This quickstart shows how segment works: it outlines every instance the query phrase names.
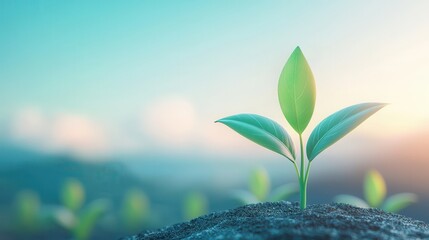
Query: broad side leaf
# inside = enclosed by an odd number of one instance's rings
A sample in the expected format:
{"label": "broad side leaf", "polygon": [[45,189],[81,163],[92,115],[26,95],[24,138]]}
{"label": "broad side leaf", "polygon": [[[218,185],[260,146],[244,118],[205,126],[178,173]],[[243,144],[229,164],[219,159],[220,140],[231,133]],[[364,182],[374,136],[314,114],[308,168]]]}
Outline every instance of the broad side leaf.
{"label": "broad side leaf", "polygon": [[226,125],[237,132],[241,135],[256,143],[260,145],[284,156],[293,162],[295,158],[294,146],[292,141],[289,135],[279,124],[274,121],[262,116],[254,114],[239,114],[220,119],[221,120],[215,121]]}
{"label": "broad side leaf", "polygon": [[386,189],[385,182],[382,176],[379,172],[375,170],[370,170],[367,174],[364,181],[364,195],[370,207],[379,207],[380,205],[383,201],[385,197],[386,193]]}
{"label": "broad side leaf", "polygon": [[369,208],[368,204],[363,200],[362,199],[351,195],[343,194],[341,195],[339,195],[334,198],[334,202],[348,204],[358,207],[363,208]]}
{"label": "broad side leaf", "polygon": [[300,48],[297,46],[289,58],[282,71],[279,79],[278,90],[278,95],[281,108],[285,117],[291,126],[300,134],[305,130],[312,116],[314,110],[316,97],[316,88],[314,78],[311,70]]}
{"label": "broad side leaf", "polygon": [[418,198],[416,194],[410,193],[399,193],[401,194],[396,194],[388,198],[384,204],[382,208],[384,211],[389,212],[397,212],[407,207],[411,204],[417,202]]}
{"label": "broad side leaf", "polygon": [[309,160],[311,161],[320,153],[343,137],[354,129],[373,114],[385,106],[387,104],[381,103],[362,103],[345,108],[331,115],[318,124],[311,134],[307,143],[306,153]]}

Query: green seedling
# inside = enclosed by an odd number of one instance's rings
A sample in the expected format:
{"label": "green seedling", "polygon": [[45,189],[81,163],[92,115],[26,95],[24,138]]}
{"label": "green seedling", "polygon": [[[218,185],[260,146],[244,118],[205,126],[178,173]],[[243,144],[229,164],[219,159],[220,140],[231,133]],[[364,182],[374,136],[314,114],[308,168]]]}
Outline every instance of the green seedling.
{"label": "green seedling", "polygon": [[74,212],[80,209],[82,206],[84,202],[85,197],[85,193],[84,189],[82,185],[78,180],[74,179],[70,179],[68,180],[67,180],[62,189],[61,194],[61,200],[64,206],[71,211]]}
{"label": "green seedling", "polygon": [[125,195],[122,206],[122,215],[123,221],[126,227],[131,231],[139,230],[144,223],[149,217],[150,205],[149,201],[147,197],[141,190],[137,189],[130,189]]}
{"label": "green seedling", "polygon": [[207,213],[208,207],[208,201],[206,197],[202,194],[197,192],[188,193],[183,202],[183,211],[184,219],[187,220],[193,219],[203,215]]}
{"label": "green seedling", "polygon": [[289,197],[298,192],[299,189],[297,185],[293,184],[286,184],[276,188],[271,193],[271,185],[269,177],[267,171],[263,168],[257,168],[252,171],[249,180],[249,191],[238,190],[233,193],[234,198],[238,199],[241,203],[245,204],[249,204],[270,201],[279,201],[288,199]]}
{"label": "green seedling", "polygon": [[85,191],[81,183],[75,179],[69,179],[64,183],[61,193],[61,198],[63,207],[58,209],[54,212],[54,217],[57,222],[71,233],[76,240],[85,240],[90,238],[92,230],[93,230],[97,222],[104,214],[107,210],[109,205],[106,200],[100,199],[91,202],[88,206],[84,207],[85,195]]}
{"label": "green seedling", "polygon": [[418,198],[416,194],[410,193],[401,193],[393,195],[389,197],[384,202],[386,195],[386,185],[384,180],[382,176],[379,172],[375,170],[370,170],[366,175],[364,181],[363,188],[364,196],[365,200],[355,196],[343,194],[344,195],[338,195],[333,201],[341,203],[346,203],[352,205],[363,208],[380,208],[387,212],[398,212],[403,209],[407,207],[411,204],[416,202]]}
{"label": "green seedling", "polygon": [[26,232],[30,233],[38,230],[40,225],[39,223],[40,221],[41,204],[39,198],[37,194],[31,191],[26,190],[19,193],[18,194],[15,201],[16,213],[18,225]]}
{"label": "green seedling", "polygon": [[386,105],[382,103],[364,103],[351,106],[343,109],[329,116],[316,126],[310,135],[306,147],[307,165],[304,154],[304,146],[302,135],[310,121],[314,111],[316,96],[316,86],[312,72],[300,48],[297,46],[287,61],[280,75],[278,86],[278,97],[281,109],[286,119],[291,126],[299,135],[300,153],[300,167],[298,169],[294,145],[289,135],[281,125],[271,119],[255,114],[240,114],[227,117],[216,121],[224,124],[250,140],[285,157],[290,160],[294,167],[299,181],[300,189],[300,208],[305,209],[307,201],[307,186],[310,167],[312,162],[316,156],[350,132],[369,117]]}

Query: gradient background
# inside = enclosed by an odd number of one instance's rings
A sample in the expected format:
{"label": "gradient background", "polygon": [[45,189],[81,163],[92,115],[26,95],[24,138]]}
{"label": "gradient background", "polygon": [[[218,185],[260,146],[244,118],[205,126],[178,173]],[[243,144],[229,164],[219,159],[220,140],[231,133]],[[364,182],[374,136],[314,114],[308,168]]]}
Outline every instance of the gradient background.
{"label": "gradient background", "polygon": [[[246,140],[226,127],[212,122],[222,117],[238,113],[249,112],[267,116],[281,123],[297,141],[296,136],[282,115],[277,98],[277,82],[281,69],[294,48],[300,45],[316,77],[317,101],[313,118],[304,134],[305,140],[317,123],[333,112],[352,104],[370,101],[391,103],[348,136],[322,154],[314,161],[309,184],[309,204],[330,202],[336,194],[347,193],[362,196],[361,183],[365,172],[374,167],[387,179],[388,195],[399,192],[413,192],[419,195],[419,202],[402,213],[429,222],[429,195],[427,170],[429,166],[429,70],[429,1],[304,1],[293,3],[282,1],[187,1],[0,1],[0,175],[2,220],[8,219],[9,209],[17,192],[27,188],[38,192],[43,203],[54,204],[59,202],[57,194],[61,181],[70,177],[78,177],[89,189],[88,199],[111,198],[114,208],[125,186],[139,186],[151,200],[153,219],[163,219],[146,228],[153,228],[181,221],[179,200],[186,191],[200,191],[206,194],[211,211],[238,206],[229,200],[230,190],[246,187],[248,172],[259,165],[267,168],[275,185],[296,181],[292,165],[285,159]],[[99,187],[108,185],[118,187],[104,190]],[[13,232],[6,237],[14,238]]]}

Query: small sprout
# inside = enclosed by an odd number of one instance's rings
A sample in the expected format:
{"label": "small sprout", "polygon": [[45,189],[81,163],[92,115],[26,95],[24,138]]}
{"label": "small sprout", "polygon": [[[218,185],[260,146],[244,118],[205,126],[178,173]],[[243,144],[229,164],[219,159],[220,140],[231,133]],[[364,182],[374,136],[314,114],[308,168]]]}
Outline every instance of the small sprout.
{"label": "small sprout", "polygon": [[364,181],[364,194],[365,200],[354,196],[345,194],[336,196],[334,202],[345,203],[352,205],[363,208],[380,208],[387,212],[397,212],[407,207],[411,204],[417,202],[417,195],[410,193],[404,193],[396,194],[391,196],[385,200],[386,192],[386,187],[385,182],[382,176],[379,172],[375,170],[370,170],[366,175]]}
{"label": "small sprout", "polygon": [[374,207],[375,208],[380,206],[380,205],[383,201],[386,195],[386,187],[385,182],[383,178],[380,173],[374,170],[370,170],[367,174],[364,181],[364,195],[370,207]]}
{"label": "small sprout", "polygon": [[105,200],[100,199],[94,201],[85,208],[79,216],[77,223],[72,230],[75,239],[79,240],[83,240],[90,239],[91,233],[95,226],[97,222],[103,215],[107,210],[110,204]]}
{"label": "small sprout", "polygon": [[259,201],[263,201],[266,199],[268,194],[270,190],[270,180],[268,176],[268,174],[265,169],[259,168],[261,169],[255,169],[251,174],[249,183],[249,187],[250,191]]}
{"label": "small sprout", "polygon": [[39,218],[40,214],[41,206],[39,198],[37,194],[31,191],[26,190],[19,193],[16,198],[15,203],[18,223],[23,230],[27,232],[33,232],[37,230],[39,225]]}
{"label": "small sprout", "polygon": [[85,193],[82,185],[78,180],[74,179],[68,179],[64,184],[62,189],[61,198],[63,205],[67,208],[72,211],[76,211],[82,207],[85,197]]}
{"label": "small sprout", "polygon": [[99,199],[92,202],[86,207],[84,207],[85,193],[85,189],[79,181],[75,179],[68,179],[64,184],[60,196],[64,207],[57,209],[53,212],[54,218],[57,222],[59,224],[71,233],[76,240],[86,240],[90,238],[92,230],[93,230],[98,220],[102,217],[109,207],[109,203],[105,200]]}
{"label": "small sprout", "polygon": [[149,201],[147,197],[141,190],[137,189],[132,189],[127,191],[124,198],[122,206],[122,214],[123,220],[127,228],[133,231],[136,230],[141,229],[143,223],[148,219],[150,207]]}
{"label": "small sprout", "polygon": [[206,198],[203,194],[196,192],[192,192],[187,195],[184,200],[183,205],[183,210],[184,218],[187,220],[193,219],[203,215],[207,213],[208,207],[208,202]]}
{"label": "small sprout", "polygon": [[270,201],[278,201],[285,200],[295,193],[300,189],[294,184],[286,184],[274,189],[271,194],[271,185],[269,177],[267,171],[263,168],[257,168],[252,171],[249,180],[249,191],[238,190],[233,192],[233,197],[240,201],[241,203],[245,204],[249,204]]}
{"label": "small sprout", "polygon": [[382,103],[364,103],[351,106],[343,109],[331,115],[318,124],[310,135],[306,147],[307,162],[305,162],[304,147],[302,136],[310,121],[315,107],[316,97],[316,87],[312,71],[300,48],[296,47],[286,63],[280,75],[278,86],[278,97],[281,109],[284,116],[290,125],[299,135],[300,155],[300,168],[298,168],[294,145],[289,135],[280,124],[268,118],[254,114],[240,114],[226,117],[216,121],[226,125],[241,135],[258,144],[283,156],[292,162],[295,169],[300,187],[300,204],[302,210],[306,207],[307,197],[307,188],[310,166],[315,157],[346,135],[376,112],[386,105]]}

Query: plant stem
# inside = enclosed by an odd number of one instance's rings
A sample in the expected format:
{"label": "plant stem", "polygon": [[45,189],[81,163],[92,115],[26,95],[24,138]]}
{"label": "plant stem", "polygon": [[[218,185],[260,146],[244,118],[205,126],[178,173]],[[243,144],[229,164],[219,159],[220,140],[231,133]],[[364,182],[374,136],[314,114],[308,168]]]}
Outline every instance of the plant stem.
{"label": "plant stem", "polygon": [[309,175],[310,165],[311,167],[311,161],[309,161],[306,171],[305,179],[304,184],[305,182],[305,188],[307,188],[308,179]]}
{"label": "plant stem", "polygon": [[300,185],[300,208],[305,210],[306,206],[307,195],[306,191],[307,181],[306,183],[307,178],[308,170],[307,168],[307,174],[305,174],[305,170],[304,153],[303,145],[302,136],[303,135],[299,134],[300,144],[300,151],[301,163],[299,179]]}
{"label": "plant stem", "polygon": [[297,176],[300,182],[300,174],[297,166],[295,161],[293,161],[294,166]]}

